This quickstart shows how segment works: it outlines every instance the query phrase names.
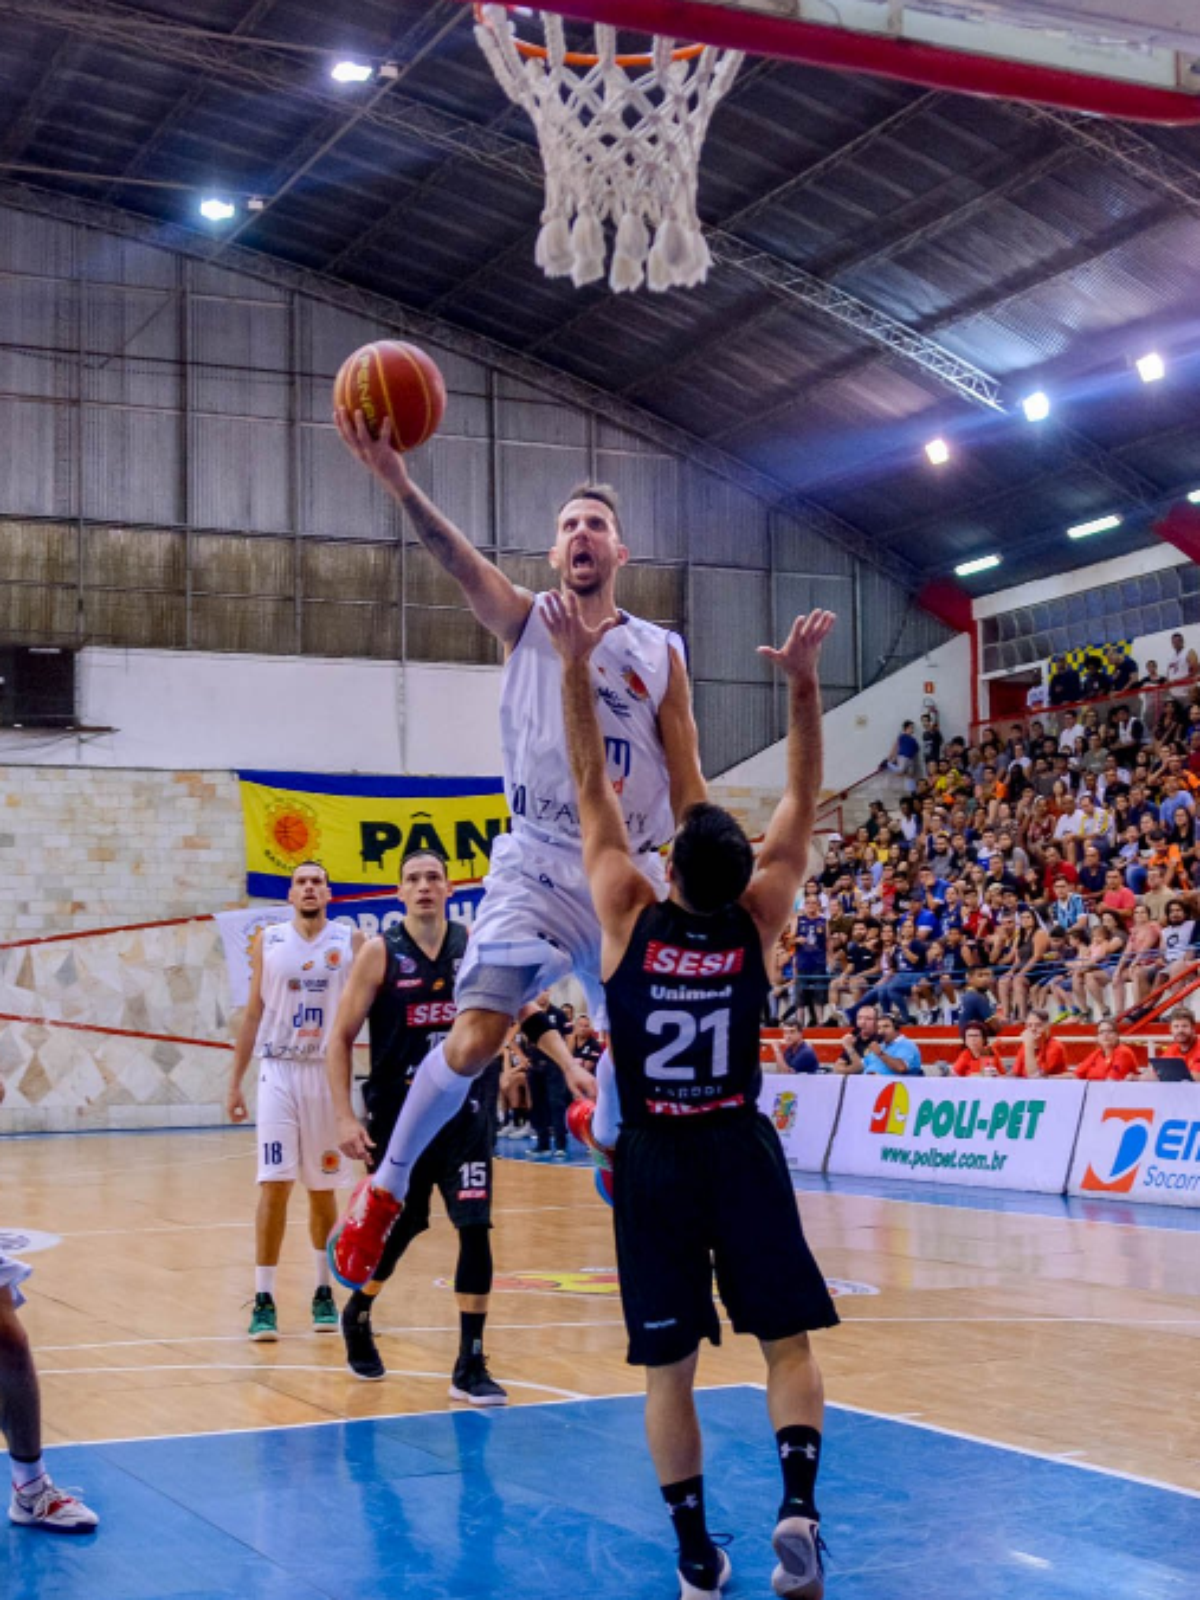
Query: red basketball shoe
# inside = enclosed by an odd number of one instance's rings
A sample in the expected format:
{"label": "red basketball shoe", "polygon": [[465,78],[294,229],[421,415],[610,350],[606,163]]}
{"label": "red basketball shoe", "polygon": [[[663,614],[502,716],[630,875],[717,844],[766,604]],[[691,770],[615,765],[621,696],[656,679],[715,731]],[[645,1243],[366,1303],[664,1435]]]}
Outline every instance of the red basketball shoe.
{"label": "red basketball shoe", "polygon": [[333,1274],[344,1287],[359,1290],[370,1282],[378,1266],[388,1237],[403,1209],[403,1203],[397,1200],[386,1190],[373,1185],[369,1177],[364,1177],[354,1191],[348,1208],[331,1233],[327,1245],[327,1253]]}
{"label": "red basketball shoe", "polygon": [[566,1121],[570,1133],[590,1151],[597,1167],[606,1172],[612,1172],[612,1150],[598,1142],[591,1128],[595,1112],[595,1103],[585,1099],[577,1099],[567,1108]]}

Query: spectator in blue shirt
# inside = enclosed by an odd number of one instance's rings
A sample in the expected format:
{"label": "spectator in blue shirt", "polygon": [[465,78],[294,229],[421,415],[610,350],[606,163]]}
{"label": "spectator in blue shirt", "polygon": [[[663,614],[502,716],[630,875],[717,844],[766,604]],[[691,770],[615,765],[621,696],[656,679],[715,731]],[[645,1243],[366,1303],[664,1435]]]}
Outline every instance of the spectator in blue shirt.
{"label": "spectator in blue shirt", "polygon": [[864,1072],[868,1074],[897,1075],[921,1075],[923,1070],[918,1045],[901,1034],[897,1020],[887,1013],[879,1017],[877,1040],[864,1057]]}
{"label": "spectator in blue shirt", "polygon": [[890,770],[903,775],[911,779],[916,767],[919,746],[915,733],[915,724],[910,720],[904,722],[888,759],[883,765]]}
{"label": "spectator in blue shirt", "polygon": [[820,1069],[819,1060],[813,1048],[804,1041],[802,1029],[794,1024],[784,1025],[782,1041],[772,1041],[772,1048],[776,1070],[782,1072],[805,1074],[817,1073]]}
{"label": "spectator in blue shirt", "polygon": [[1065,878],[1059,877],[1054,884],[1054,896],[1047,908],[1047,920],[1069,932],[1074,928],[1087,926],[1087,911],[1084,901]]}

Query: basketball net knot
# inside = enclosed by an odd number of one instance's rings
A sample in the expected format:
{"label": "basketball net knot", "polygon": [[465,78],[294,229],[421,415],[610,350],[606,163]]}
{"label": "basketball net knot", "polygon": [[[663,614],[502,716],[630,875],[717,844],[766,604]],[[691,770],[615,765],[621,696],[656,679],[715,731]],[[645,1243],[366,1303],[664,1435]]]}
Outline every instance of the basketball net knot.
{"label": "basketball net knot", "polygon": [[608,277],[614,291],[633,291],[645,281],[654,291],[703,283],[712,261],[697,212],[698,160],[713,110],[730,87],[743,58],[741,53],[707,46],[677,46],[673,40],[656,38],[649,56],[618,56],[615,28],[597,24],[595,56],[568,52],[562,18],[540,13],[546,47],[524,45],[504,5],[486,4],[477,9],[476,37],[506,95],[531,116],[546,172],[545,201],[534,259],[548,277],[570,276],[577,287],[603,277],[608,253],[606,223],[616,229]]}

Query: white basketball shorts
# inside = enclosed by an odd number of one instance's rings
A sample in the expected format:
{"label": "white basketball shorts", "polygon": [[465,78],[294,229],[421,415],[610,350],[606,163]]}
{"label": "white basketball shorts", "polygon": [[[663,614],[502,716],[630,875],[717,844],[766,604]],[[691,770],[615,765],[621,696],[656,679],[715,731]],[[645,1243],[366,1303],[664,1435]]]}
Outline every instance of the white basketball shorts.
{"label": "white basketball shorts", "polygon": [[324,1063],[260,1059],[257,1107],[258,1161],[257,1182],[300,1181],[308,1190],[331,1190],[346,1187],[355,1180],[350,1163],[338,1149],[335,1115]]}
{"label": "white basketball shorts", "polygon": [[[552,984],[573,972],[584,990],[592,1020],[601,1031],[608,1025],[600,976],[600,931],[579,849],[539,842],[526,833],[501,835],[494,843],[483,896],[455,988],[459,1010],[469,1008],[480,970],[489,966],[530,969],[517,1009]],[[666,892],[665,871],[658,852],[648,852],[632,858],[662,898]]]}
{"label": "white basketball shorts", "polygon": [[13,1305],[19,1308],[26,1301],[18,1286],[31,1275],[32,1270],[29,1266],[13,1257],[0,1253],[0,1290],[9,1290]]}

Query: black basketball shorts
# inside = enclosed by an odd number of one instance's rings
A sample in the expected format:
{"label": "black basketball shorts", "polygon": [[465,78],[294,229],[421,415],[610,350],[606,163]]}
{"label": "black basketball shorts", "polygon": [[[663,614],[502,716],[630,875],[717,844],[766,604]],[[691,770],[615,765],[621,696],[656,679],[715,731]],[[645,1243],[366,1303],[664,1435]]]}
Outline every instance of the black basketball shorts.
{"label": "black basketball shorts", "polygon": [[713,1299],[713,1276],[734,1330],[771,1342],[839,1322],[822,1274],[804,1238],[790,1176],[776,1130],[762,1114],[726,1116],[717,1113],[660,1126],[622,1130],[614,1155],[614,1207],[619,1277],[629,1341],[627,1361],[632,1365],[665,1366],[688,1357],[704,1338],[720,1343],[720,1324]]}
{"label": "black basketball shorts", "polygon": [[[457,1229],[479,1224],[490,1226],[493,1184],[493,1162],[497,1125],[495,1098],[490,1092],[475,1093],[485,1085],[477,1083],[461,1109],[437,1135],[418,1159],[412,1171],[401,1221],[409,1239],[429,1228],[431,1198],[435,1189],[440,1191],[449,1219]],[[400,1108],[379,1108],[369,1111],[366,1127],[375,1144],[369,1171],[374,1172],[384,1157]]]}

